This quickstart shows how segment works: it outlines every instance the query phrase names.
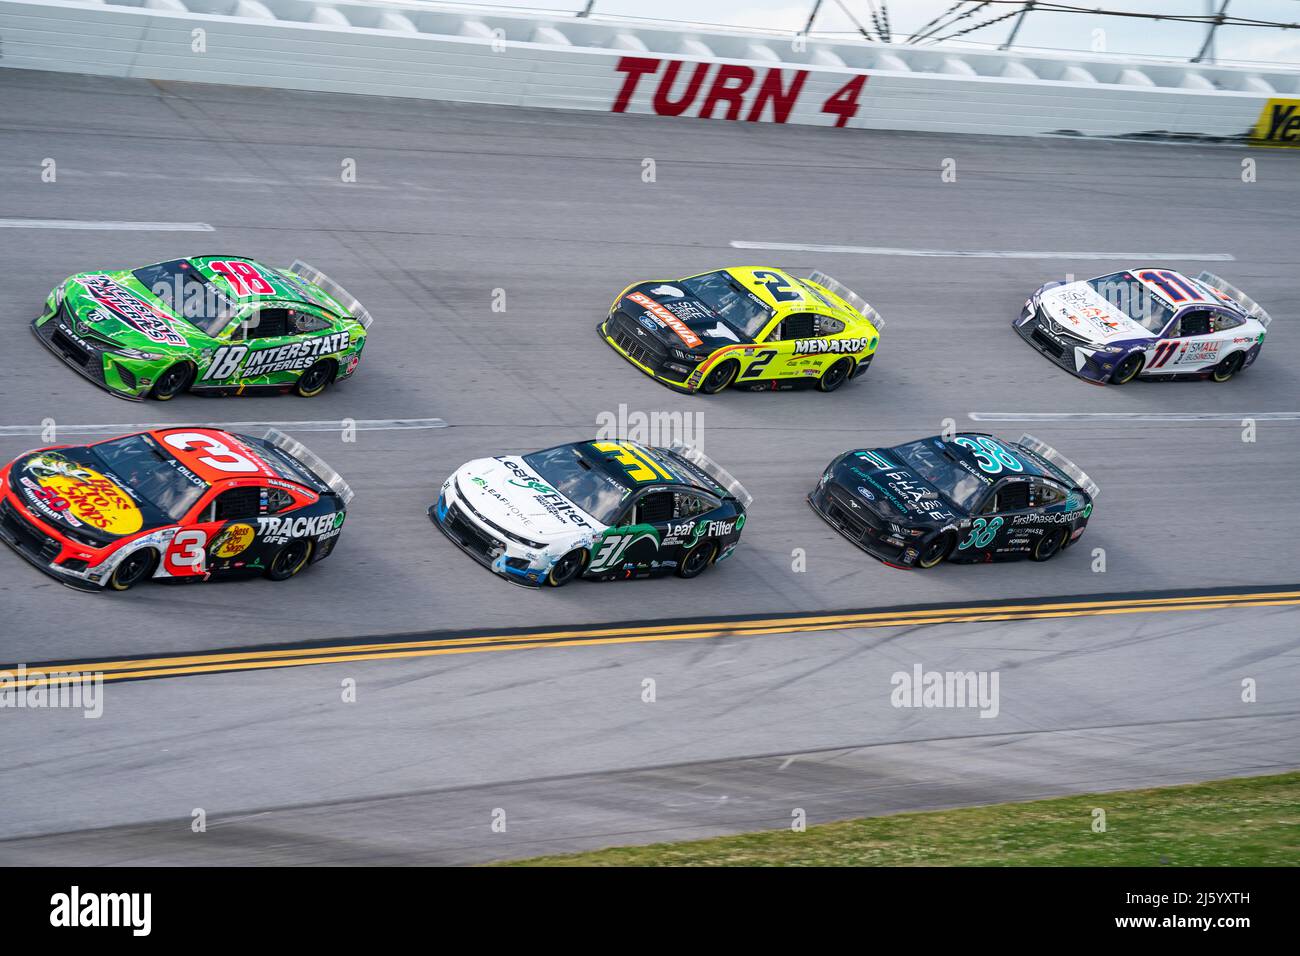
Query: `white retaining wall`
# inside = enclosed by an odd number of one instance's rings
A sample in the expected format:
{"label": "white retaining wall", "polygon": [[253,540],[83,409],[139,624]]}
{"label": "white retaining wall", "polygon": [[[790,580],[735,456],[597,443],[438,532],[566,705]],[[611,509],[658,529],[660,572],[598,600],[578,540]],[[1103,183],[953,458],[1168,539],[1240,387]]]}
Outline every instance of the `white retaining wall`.
{"label": "white retaining wall", "polygon": [[1271,100],[1300,98],[1300,72],[1141,62],[1098,56],[1033,56],[1015,53],[981,53],[850,41],[834,42],[759,34],[518,15],[414,3],[290,0],[0,0],[0,67],[527,106],[846,127],[1027,135],[1068,132],[1105,137],[1151,133],[1240,138],[1252,129]]}

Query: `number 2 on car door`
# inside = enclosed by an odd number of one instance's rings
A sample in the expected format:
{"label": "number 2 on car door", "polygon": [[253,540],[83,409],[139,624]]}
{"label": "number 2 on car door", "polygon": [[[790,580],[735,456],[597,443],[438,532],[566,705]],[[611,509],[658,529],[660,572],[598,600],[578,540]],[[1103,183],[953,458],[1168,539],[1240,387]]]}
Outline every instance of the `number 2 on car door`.
{"label": "number 2 on car door", "polygon": [[741,377],[744,378],[760,376],[766,369],[768,365],[778,352],[773,349],[766,349],[759,352]]}

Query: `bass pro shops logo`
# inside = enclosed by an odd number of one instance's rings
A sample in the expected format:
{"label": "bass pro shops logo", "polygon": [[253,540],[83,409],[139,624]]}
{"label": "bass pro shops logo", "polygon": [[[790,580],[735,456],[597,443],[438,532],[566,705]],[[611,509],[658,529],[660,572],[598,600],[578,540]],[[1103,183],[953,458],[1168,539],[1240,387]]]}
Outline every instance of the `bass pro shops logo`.
{"label": "bass pro shops logo", "polygon": [[1300,100],[1292,99],[1271,99],[1264,105],[1250,141],[1255,145],[1290,147],[1300,147]]}

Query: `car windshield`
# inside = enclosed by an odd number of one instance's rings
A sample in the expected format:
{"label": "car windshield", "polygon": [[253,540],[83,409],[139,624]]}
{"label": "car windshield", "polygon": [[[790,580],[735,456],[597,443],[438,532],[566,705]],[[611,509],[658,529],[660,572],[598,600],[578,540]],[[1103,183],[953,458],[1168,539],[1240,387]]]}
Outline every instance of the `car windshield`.
{"label": "car windshield", "polygon": [[585,458],[577,447],[565,445],[524,456],[524,462],[541,476],[545,482],[580,508],[607,526],[615,522],[630,491],[595,464]]}
{"label": "car windshield", "polygon": [[92,453],[128,486],[132,494],[169,516],[173,521],[179,521],[199,499],[209,485],[184,467],[177,459],[160,448],[149,435],[140,434],[97,444],[91,447]]}
{"label": "car windshield", "polygon": [[1158,334],[1164,329],[1173,313],[1171,306],[1154,293],[1131,273],[1126,271],[1091,280],[1086,283],[1112,306],[1141,324],[1149,331]]}
{"label": "car windshield", "polygon": [[213,336],[222,330],[234,316],[237,307],[204,277],[188,260],[178,259],[147,266],[133,271],[132,275],[166,305],[171,312],[184,318],[207,335]]}
{"label": "car windshield", "polygon": [[926,481],[934,486],[959,507],[969,512],[986,486],[985,482],[964,470],[950,459],[932,439],[926,439],[900,446],[892,450],[914,471]]}
{"label": "car windshield", "polygon": [[760,333],[771,317],[771,311],[726,273],[719,271],[687,279],[680,283],[732,326],[742,331],[752,339]]}

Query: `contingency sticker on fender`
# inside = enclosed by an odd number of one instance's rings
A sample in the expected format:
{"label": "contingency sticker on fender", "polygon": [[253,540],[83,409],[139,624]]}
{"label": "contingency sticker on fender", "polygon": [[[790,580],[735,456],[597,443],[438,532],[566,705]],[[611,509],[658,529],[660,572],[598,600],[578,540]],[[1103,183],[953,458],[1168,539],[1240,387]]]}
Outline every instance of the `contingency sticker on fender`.
{"label": "contingency sticker on fender", "polygon": [[1289,147],[1300,147],[1300,99],[1270,99],[1264,105],[1252,135],[1252,144],[1259,145]]}
{"label": "contingency sticker on fender", "polygon": [[214,537],[210,545],[210,550],[214,557],[221,558],[230,558],[238,555],[247,549],[252,543],[256,535],[256,530],[248,523],[236,523],[227,526]]}
{"label": "contingency sticker on fender", "polygon": [[701,345],[703,341],[680,319],[674,313],[664,306],[640,292],[633,292],[626,297],[644,308],[667,326],[685,343],[687,347],[693,349]]}

